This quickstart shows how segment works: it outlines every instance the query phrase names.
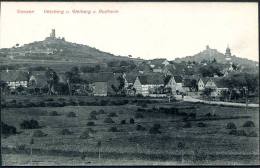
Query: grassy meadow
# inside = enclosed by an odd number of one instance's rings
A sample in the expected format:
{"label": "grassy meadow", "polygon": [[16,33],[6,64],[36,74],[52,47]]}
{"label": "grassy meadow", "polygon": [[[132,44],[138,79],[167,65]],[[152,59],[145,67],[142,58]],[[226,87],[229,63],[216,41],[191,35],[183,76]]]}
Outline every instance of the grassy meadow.
{"label": "grassy meadow", "polygon": [[[7,136],[2,136],[2,157],[3,165],[30,165],[30,141],[34,131],[40,130],[47,135],[40,137],[33,137],[34,141],[32,145],[33,157],[33,164],[38,165],[55,165],[56,162],[60,165],[80,165],[85,164],[98,165],[102,164],[115,165],[126,165],[134,162],[140,165],[155,164],[248,164],[259,164],[259,108],[249,108],[246,113],[244,108],[206,105],[198,103],[176,102],[167,103],[167,100],[157,99],[159,100],[145,103],[137,103],[142,100],[150,100],[146,98],[129,98],[128,102],[122,105],[115,105],[108,103],[105,105],[66,105],[62,107],[53,107],[49,106],[41,107],[25,107],[13,108],[7,107],[2,109],[1,114],[2,121],[17,128],[18,134]],[[25,120],[31,119],[37,120],[42,128],[34,129],[21,129],[20,124]],[[226,127],[228,122],[233,122],[236,126],[236,130],[243,130],[248,135],[232,135]],[[118,101],[125,98],[116,98],[108,97],[104,98],[84,97],[75,97],[79,101],[96,101],[100,99],[105,99],[108,101]],[[50,101],[55,101],[61,97],[50,98],[46,97],[31,97],[29,101],[36,102],[44,99]],[[6,102],[16,99],[17,102],[25,102],[30,98],[18,97],[6,97]],[[167,109],[173,108],[177,109],[178,113],[164,112],[156,109],[162,108]],[[254,121],[255,127],[242,127],[246,121]],[[155,124],[160,125],[159,132],[150,133]],[[71,118],[67,116],[69,112],[74,112],[76,116]],[[248,136],[250,132],[256,132],[258,136]],[[70,133],[66,134],[62,134],[63,129],[68,129]],[[196,117],[187,118],[191,113],[196,113]],[[72,98],[67,97],[63,97],[63,101],[68,101]],[[50,115],[54,110],[58,115]],[[15,163],[12,158],[19,158]],[[130,118],[135,121],[130,123]],[[100,140],[101,146],[97,145]],[[106,122],[108,117],[110,122]],[[201,127],[198,123],[203,123]],[[138,125],[142,129],[137,129]]]}

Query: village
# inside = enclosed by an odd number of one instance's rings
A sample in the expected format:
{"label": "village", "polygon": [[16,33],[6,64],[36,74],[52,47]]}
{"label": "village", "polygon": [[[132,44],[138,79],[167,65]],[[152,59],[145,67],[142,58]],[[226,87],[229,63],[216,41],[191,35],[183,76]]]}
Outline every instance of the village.
{"label": "village", "polygon": [[[230,48],[227,46],[225,54],[225,64],[218,64],[214,57],[211,62],[204,60],[200,62],[183,62],[179,63],[165,59],[156,59],[134,63],[133,61],[112,61],[104,66],[101,64],[94,64],[90,66],[83,67],[77,66],[72,67],[70,71],[61,71],[57,72],[47,66],[24,70],[14,69],[9,70],[7,65],[6,69],[2,68],[1,75],[1,80],[3,84],[3,94],[18,95],[71,95],[94,96],[126,96],[163,97],[173,97],[177,95],[186,96],[190,96],[195,98],[215,100],[228,101],[235,97],[244,97],[258,89],[256,86],[248,81],[231,81],[230,76],[234,75],[243,74],[243,66],[232,63],[232,56]],[[59,52],[63,52],[63,49],[55,48],[48,48],[30,47],[28,51],[19,52],[13,51],[5,56],[13,59],[13,55],[17,55],[24,57],[36,54],[39,58],[39,55],[49,57],[53,54]],[[49,37],[45,38],[48,43],[61,43],[65,42],[65,38],[55,37],[55,29],[53,29]],[[203,52],[205,56],[211,58],[213,53],[218,51],[207,46]],[[199,72],[195,72],[194,67],[200,67]],[[110,65],[112,69],[105,69]],[[102,72],[102,66],[105,67]]]}
{"label": "village", "polygon": [[233,55],[228,45],[224,54],[208,45],[196,55],[172,60],[161,58],[146,60],[129,56],[116,56],[82,44],[67,42],[64,37],[56,37],[55,28],[44,40],[22,45],[18,44],[9,49],[0,49],[0,57],[2,62],[0,75],[1,97],[2,157],[4,165],[98,165],[128,162],[134,160],[139,164],[162,164],[166,163],[175,164],[219,164],[224,162],[228,164],[239,163],[259,163],[259,152],[256,147],[259,141],[259,99],[258,90],[259,81],[258,62],[242,59]]}

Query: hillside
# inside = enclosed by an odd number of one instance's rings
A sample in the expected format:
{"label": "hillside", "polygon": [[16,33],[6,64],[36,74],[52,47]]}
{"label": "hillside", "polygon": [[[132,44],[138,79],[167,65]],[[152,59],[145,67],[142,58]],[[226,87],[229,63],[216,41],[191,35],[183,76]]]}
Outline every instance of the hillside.
{"label": "hillside", "polygon": [[[191,62],[195,61],[196,62],[200,62],[205,60],[207,61],[211,61],[215,58],[218,63],[220,63],[225,64],[229,62],[224,58],[226,58],[225,54],[224,54],[220,52],[215,49],[212,49],[208,47],[206,49],[201,52],[196,54],[192,56],[189,56],[181,58],[176,58],[175,61],[178,62],[184,61],[186,62],[191,61]],[[256,64],[258,64],[258,62],[246,59],[247,58],[241,58],[234,55],[232,56],[231,57],[231,61],[235,64],[237,64],[247,66],[256,67]]]}
{"label": "hillside", "polygon": [[48,37],[42,41],[33,42],[19,47],[19,46],[7,49],[0,49],[0,57],[1,61],[6,61],[10,60],[15,61],[15,60],[24,62],[25,60],[29,62],[38,62],[42,60],[54,62],[74,63],[76,62],[83,63],[81,62],[90,63],[106,63],[110,61],[119,60],[135,60],[128,57],[118,56],[105,52],[99,50],[95,48],[85,45],[68,42],[63,39],[53,37]]}

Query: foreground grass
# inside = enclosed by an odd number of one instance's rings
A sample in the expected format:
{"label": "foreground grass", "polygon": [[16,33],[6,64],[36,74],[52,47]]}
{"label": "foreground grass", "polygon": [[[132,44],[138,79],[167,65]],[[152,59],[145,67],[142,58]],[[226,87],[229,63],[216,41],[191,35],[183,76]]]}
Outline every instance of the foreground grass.
{"label": "foreground grass", "polygon": [[[91,160],[91,164],[115,164],[119,165],[127,164],[132,161],[138,165],[153,164],[162,164],[166,163],[173,164],[181,164],[180,157],[182,152],[187,164],[194,164],[192,156],[195,151],[202,155],[208,155],[201,162],[205,164],[209,164],[224,161],[228,164],[254,164],[258,161],[259,147],[259,137],[249,137],[229,135],[229,130],[225,128],[227,123],[232,121],[237,125],[238,129],[248,129],[248,131],[254,131],[259,132],[259,123],[258,125],[259,113],[257,108],[250,108],[246,114],[244,108],[225,107],[205,105],[194,103],[177,102],[175,103],[164,103],[148,104],[147,108],[160,107],[178,107],[180,111],[188,113],[196,112],[197,116],[202,116],[210,112],[222,117],[250,116],[246,118],[220,120],[204,121],[207,127],[201,128],[196,126],[197,121],[191,121],[192,128],[183,128],[182,117],[169,114],[142,112],[144,118],[135,119],[135,124],[129,124],[129,119],[133,118],[139,106],[133,104],[129,104],[121,106],[80,106],[50,107],[14,108],[3,109],[2,116],[3,121],[18,128],[23,119],[37,119],[44,127],[40,129],[48,134],[46,137],[34,138],[33,148],[40,150],[55,150],[60,152],[55,154],[54,160],[49,163],[45,160],[49,156],[35,156],[42,163],[39,165],[54,165],[57,163],[63,163],[62,158],[67,153],[79,152],[75,157],[70,156],[64,164],[72,165],[89,164],[84,161],[68,161],[80,158],[80,153],[90,154],[86,157]],[[2,146],[8,148],[15,148],[20,145],[25,145],[25,148],[30,149],[29,141],[33,130],[25,130],[17,129],[22,133],[4,138],[2,138]],[[6,152],[7,158],[3,160],[4,164],[9,165],[15,164],[9,157],[20,157],[21,161],[18,160],[16,164],[26,165],[28,155],[22,152],[18,155],[11,152]],[[88,139],[83,139],[79,138],[82,132],[88,128],[93,128],[97,132]],[[161,134],[149,134],[149,130],[155,122],[161,125]],[[101,163],[97,161],[98,156],[97,153],[98,149],[96,145],[100,139],[102,143],[102,157],[106,160]],[[112,118],[115,123],[108,124],[103,122],[110,112],[115,112],[118,116]],[[98,111],[103,109],[106,113],[97,115],[97,120],[90,120],[89,115],[93,110]],[[252,120],[257,125],[253,128],[242,128],[242,124],[248,120]],[[65,128],[69,129],[74,133],[71,135],[60,135],[59,132]],[[136,124],[140,124],[147,129],[144,131],[136,131]],[[71,118],[66,117],[66,114],[71,111],[75,112],[77,117]],[[112,126],[117,127],[120,132],[111,132],[107,130]],[[61,115],[55,116],[49,116],[49,111],[56,111]],[[180,142],[185,143],[185,147],[181,150],[177,147]],[[96,126],[87,126],[86,123],[90,121],[94,121]],[[121,120],[127,120],[125,125],[120,124]],[[111,153],[115,154],[115,158]],[[116,159],[119,156],[120,160]],[[157,158],[152,156],[158,156]]]}

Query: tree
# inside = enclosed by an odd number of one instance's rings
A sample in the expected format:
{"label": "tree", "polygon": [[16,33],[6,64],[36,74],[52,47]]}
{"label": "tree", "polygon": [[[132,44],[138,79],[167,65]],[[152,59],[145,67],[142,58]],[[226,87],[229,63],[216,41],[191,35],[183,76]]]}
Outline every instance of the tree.
{"label": "tree", "polygon": [[211,88],[206,88],[204,89],[202,94],[206,96],[206,97],[210,97],[211,94],[214,90]]}
{"label": "tree", "polygon": [[191,88],[195,90],[196,91],[198,91],[198,85],[196,80],[194,79],[192,79],[191,82]]}
{"label": "tree", "polygon": [[55,93],[55,91],[54,87],[58,82],[58,76],[55,71],[49,68],[47,68],[47,71],[45,73],[46,79],[47,77],[48,90],[48,94],[50,95]]}
{"label": "tree", "polygon": [[120,77],[117,77],[117,81],[119,81],[119,84],[117,88],[113,83],[111,86],[114,91],[116,94],[117,96],[120,92],[120,94],[123,94],[125,84],[124,79],[122,76],[118,76]]}

